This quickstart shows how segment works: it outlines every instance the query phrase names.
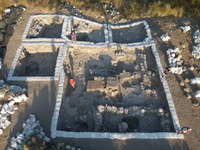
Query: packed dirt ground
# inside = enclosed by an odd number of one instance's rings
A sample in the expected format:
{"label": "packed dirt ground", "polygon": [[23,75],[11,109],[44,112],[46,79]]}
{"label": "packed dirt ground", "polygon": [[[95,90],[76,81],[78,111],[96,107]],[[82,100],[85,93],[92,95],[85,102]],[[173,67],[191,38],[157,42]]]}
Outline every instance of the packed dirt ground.
{"label": "packed dirt ground", "polygon": [[[179,84],[179,80],[183,81],[183,77],[193,78],[194,76],[199,76],[198,72],[194,71],[194,72],[186,74],[179,76],[171,74],[166,77],[170,88],[175,105],[176,110],[181,126],[188,126],[193,129],[190,135],[186,135],[184,140],[170,140],[166,139],[158,140],[148,140],[136,139],[121,141],[123,140],[95,139],[70,139],[56,138],[55,141],[61,141],[75,145],[77,145],[83,149],[99,150],[106,149],[104,150],[124,149],[124,150],[137,148],[135,149],[140,150],[200,150],[200,129],[199,125],[200,121],[200,108],[193,105],[197,100],[187,100]],[[157,48],[159,52],[163,68],[167,66],[167,60],[166,51],[168,48],[179,47],[182,51],[183,58],[187,65],[195,65],[200,66],[200,62],[191,57],[191,50],[193,43],[192,36],[195,31],[200,28],[200,18],[169,18],[152,18],[151,19],[143,18],[140,20],[146,20],[150,26],[154,40],[155,40]],[[28,88],[28,95],[30,99],[12,116],[11,120],[12,124],[5,130],[4,134],[0,136],[0,149],[4,149],[10,141],[11,137],[21,130],[22,124],[31,113],[35,114],[41,122],[47,135],[50,135],[50,129],[51,121],[56,99],[55,100],[57,85],[57,83],[51,82],[16,82],[14,83]],[[30,14],[35,13],[28,11],[24,13],[23,18],[16,27],[15,31],[8,44],[4,61],[5,66],[1,72],[1,76],[3,79],[7,76],[11,63],[20,44],[22,35]],[[193,30],[184,34],[177,28],[184,23],[189,23]],[[172,41],[167,44],[161,41],[160,36],[167,32],[170,36]],[[191,90],[195,90],[197,87],[191,87]]]}

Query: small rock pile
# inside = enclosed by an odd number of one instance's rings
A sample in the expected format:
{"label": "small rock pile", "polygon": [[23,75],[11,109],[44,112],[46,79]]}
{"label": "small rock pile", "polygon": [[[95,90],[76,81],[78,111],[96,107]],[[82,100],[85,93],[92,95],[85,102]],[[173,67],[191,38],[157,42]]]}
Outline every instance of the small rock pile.
{"label": "small rock pile", "polygon": [[162,41],[166,42],[170,40],[171,39],[168,35],[167,33],[162,35],[161,36]]}
{"label": "small rock pile", "polygon": [[39,36],[37,35],[39,35],[42,28],[43,28],[44,24],[42,20],[35,20],[32,24],[30,28],[29,35],[28,33],[28,38],[37,37]]}
{"label": "small rock pile", "polygon": [[190,81],[191,84],[200,84],[200,77],[196,77],[192,79]]}
{"label": "small rock pile", "polygon": [[[162,131],[171,131],[171,123],[169,119],[170,117],[168,112],[162,108],[155,109],[150,107],[136,106],[124,107],[120,107],[112,106],[107,104],[105,105],[98,105],[95,114],[95,118],[99,118],[94,120],[95,122],[95,131],[100,131],[98,130],[102,128],[103,117],[103,113],[122,114],[120,115],[127,116],[131,116],[142,117],[149,113],[153,113],[158,116],[160,117],[161,122]],[[122,122],[118,127],[120,132],[126,131],[127,127],[126,129],[127,125],[126,124]]]}
{"label": "small rock pile", "polygon": [[150,107],[135,106],[125,107],[121,107],[113,106],[106,104],[105,106],[103,105],[98,105],[97,108],[97,112],[99,113],[103,113],[107,112],[115,114],[121,114],[128,115],[130,114],[134,116],[144,116],[145,113],[153,113],[157,112],[157,109],[153,109]]}
{"label": "small rock pile", "polygon": [[180,26],[179,30],[180,29],[183,33],[185,33],[191,30],[191,27],[189,26]]}
{"label": "small rock pile", "polygon": [[[11,86],[5,85],[1,80],[0,91],[0,99],[1,99],[2,104],[0,104],[0,135],[2,134],[4,129],[9,125],[10,125],[10,123],[9,119],[11,114],[14,114],[15,110],[19,109],[18,108],[16,105],[24,101],[27,101],[28,99],[28,97],[23,93],[27,90],[20,88],[22,87],[16,86]],[[4,102],[2,102],[2,101],[6,101]]]}
{"label": "small rock pile", "polygon": [[42,127],[40,125],[39,119],[38,121],[35,116],[31,114],[23,125],[23,130],[21,133],[17,133],[16,136],[11,138],[11,142],[7,150],[16,150],[31,149],[35,150],[35,149],[54,150],[81,150],[80,148],[67,144],[67,145],[61,142],[55,142],[51,141],[51,139],[46,136],[44,132]]}
{"label": "small rock pile", "polygon": [[2,68],[2,62],[3,64],[2,58],[0,58],[0,71]]}
{"label": "small rock pile", "polygon": [[[192,79],[191,78],[190,83],[194,85],[195,84],[200,85],[200,77],[196,77]],[[199,98],[200,96],[200,90],[198,90],[194,93],[196,98]]]}
{"label": "small rock pile", "polygon": [[138,56],[136,57],[140,57],[142,60],[140,64],[140,67],[139,66],[137,70],[140,68],[141,68],[142,69],[138,71],[145,72],[147,71],[147,60],[146,62],[147,57],[146,54],[140,53],[136,55]]}
{"label": "small rock pile", "polygon": [[190,82],[188,81],[190,80],[186,78],[185,80],[185,83],[184,82],[183,81],[179,83],[181,87],[181,88],[185,95],[187,99],[191,99],[192,97],[190,93],[189,87],[188,89],[186,85],[186,84],[184,84]]}
{"label": "small rock pile", "polygon": [[184,70],[182,65],[183,63],[181,52],[179,49],[180,48],[177,48],[173,49],[169,49],[167,50],[168,60],[169,64],[171,68],[170,71],[175,74],[182,74],[182,73]]}
{"label": "small rock pile", "polygon": [[8,149],[9,150],[19,150],[24,149],[24,145],[27,144],[27,145],[31,145],[31,136],[35,135],[40,139],[42,139],[43,143],[42,141],[43,146],[50,142],[50,138],[47,137],[43,131],[43,129],[40,125],[40,123],[36,118],[35,116],[31,114],[23,125],[23,129],[22,133],[18,133],[16,136],[11,139],[11,143]]}
{"label": "small rock pile", "polygon": [[200,32],[198,29],[193,35],[194,42],[196,45],[197,46],[193,46],[192,54],[196,59],[200,59]]}

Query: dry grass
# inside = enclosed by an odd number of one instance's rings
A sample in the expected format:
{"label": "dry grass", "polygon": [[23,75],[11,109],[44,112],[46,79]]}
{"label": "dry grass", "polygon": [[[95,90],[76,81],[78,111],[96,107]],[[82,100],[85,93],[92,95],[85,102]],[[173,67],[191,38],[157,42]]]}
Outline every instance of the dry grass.
{"label": "dry grass", "polygon": [[156,3],[154,3],[150,5],[148,10],[147,13],[147,14],[151,16],[151,15],[154,16],[171,16],[180,17],[182,16],[184,12],[184,8],[182,7],[178,7],[172,8],[172,6],[170,4],[166,3],[167,4],[163,4],[160,2]]}
{"label": "dry grass", "polygon": [[[179,17],[186,14],[196,15],[200,15],[200,0],[187,0],[189,1],[183,0],[112,0],[115,4],[115,6],[120,13],[121,17],[132,18],[144,17],[161,16],[172,16]],[[100,15],[101,14],[101,10],[98,4],[105,2],[107,3],[111,0],[0,0],[0,12],[2,13],[5,8],[15,3],[24,5],[29,8],[38,8],[40,12],[53,12],[55,11],[57,6],[61,5],[63,2],[67,2],[79,9],[86,15],[91,17],[95,17]]]}

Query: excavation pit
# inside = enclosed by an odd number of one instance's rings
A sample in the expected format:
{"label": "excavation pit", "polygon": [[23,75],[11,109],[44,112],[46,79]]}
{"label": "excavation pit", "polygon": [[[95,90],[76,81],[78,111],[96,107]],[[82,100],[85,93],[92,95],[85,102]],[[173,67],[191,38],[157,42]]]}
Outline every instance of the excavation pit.
{"label": "excavation pit", "polygon": [[[74,18],[72,22],[73,22],[72,25],[72,31],[74,30],[76,33],[77,37],[77,41],[86,42],[98,43],[105,42],[104,29],[103,25],[98,23],[88,21],[84,20],[84,21],[79,18]],[[71,34],[70,34],[68,35],[67,36],[71,41]]]}
{"label": "excavation pit", "polygon": [[[136,133],[167,132],[175,132],[170,114],[164,90],[161,83],[153,54],[150,48],[138,49],[140,48],[126,48],[122,49],[114,48],[94,48],[96,49],[85,47],[69,47],[67,55],[64,62],[65,77],[62,98],[62,102],[58,118],[57,129],[59,131],[76,132],[88,132],[125,133],[132,132]],[[77,83],[75,89],[69,84],[69,80],[73,77]]]}
{"label": "excavation pit", "polygon": [[132,43],[143,42],[146,37],[147,39],[147,35],[144,24],[142,23],[138,24],[121,25],[111,26],[113,42],[116,43],[120,43],[127,44]]}
{"label": "excavation pit", "polygon": [[54,43],[56,44],[50,43],[52,44],[36,44],[38,43],[32,44],[24,43],[24,44],[20,46],[13,61],[8,77],[8,80],[50,80],[48,79],[53,80],[58,77],[59,73],[59,61],[62,50],[62,44]]}
{"label": "excavation pit", "polygon": [[63,23],[65,18],[61,16],[51,15],[47,16],[36,16],[32,17],[31,24],[28,30],[28,32],[26,36],[27,39],[38,38],[60,38],[62,37],[62,33]]}

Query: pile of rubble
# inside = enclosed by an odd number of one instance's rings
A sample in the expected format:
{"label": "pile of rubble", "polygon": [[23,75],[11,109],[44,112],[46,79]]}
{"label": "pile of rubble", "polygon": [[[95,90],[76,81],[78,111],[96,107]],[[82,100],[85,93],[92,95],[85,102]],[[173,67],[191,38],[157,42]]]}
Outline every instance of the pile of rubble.
{"label": "pile of rubble", "polygon": [[[147,70],[147,57],[145,53],[140,53],[136,54],[137,58],[140,59],[141,59],[141,63],[139,64],[137,64],[133,66],[135,71],[139,71],[135,74],[139,73],[140,75],[140,72],[145,73]],[[141,78],[141,75],[140,76]]]}
{"label": "pile of rubble", "polygon": [[180,48],[176,48],[174,49],[169,49],[167,50],[168,60],[170,67],[171,68],[170,71],[175,74],[182,74],[182,73],[184,70],[183,65],[182,67],[183,62],[181,52],[179,49]]}
{"label": "pile of rubble", "polygon": [[198,29],[193,35],[194,42],[196,45],[197,46],[193,46],[192,54],[196,59],[200,59],[200,32]]}
{"label": "pile of rubble", "polygon": [[[196,77],[192,79],[191,78],[190,82],[193,86],[195,84],[200,85],[200,77]],[[200,90],[197,90],[195,93],[195,97],[198,98],[200,97]]]}
{"label": "pile of rubble", "polygon": [[2,62],[2,58],[0,58],[0,69],[1,71],[3,60]]}
{"label": "pile of rubble", "polygon": [[23,11],[25,11],[25,7],[21,6],[14,5],[9,7],[4,11],[5,13],[0,21],[0,59],[0,69],[3,61],[6,49],[6,46],[9,40],[9,39],[13,33],[17,23],[23,18],[21,16]]}
{"label": "pile of rubble", "polygon": [[36,118],[34,115],[30,115],[26,121],[23,125],[23,129],[22,133],[18,133],[16,136],[11,139],[11,143],[8,149],[9,150],[19,150],[24,149],[25,145],[27,147],[31,146],[32,142],[31,141],[32,139],[30,138],[34,135],[40,139],[41,141],[42,139],[42,147],[45,147],[46,143],[48,143],[50,142],[50,138],[47,137],[43,131],[43,129],[40,125],[40,123]]}
{"label": "pile of rubble", "polygon": [[200,77],[196,77],[192,79],[190,81],[191,84],[200,84]]}
{"label": "pile of rubble", "polygon": [[170,40],[171,39],[168,35],[168,33],[161,35],[161,37],[162,41],[166,42]]}
{"label": "pile of rubble", "polygon": [[41,20],[35,20],[32,24],[30,28],[30,30],[27,38],[38,37],[44,25],[43,21]]}
{"label": "pile of rubble", "polygon": [[[155,73],[151,71],[145,71],[142,76],[141,71],[134,71],[134,72],[131,76],[131,77],[126,78],[123,80],[122,81],[122,85],[121,89],[123,92],[122,94],[124,99],[129,99],[134,96],[142,95],[149,98],[157,99],[158,97],[156,90],[152,88],[152,77],[155,77]],[[129,86],[129,84],[132,84],[132,82],[136,82],[139,81],[136,85]],[[143,68],[143,66],[141,66],[141,69],[144,69],[147,67]],[[146,66],[146,63],[143,65]],[[138,67],[134,68],[137,69],[137,68]]]}
{"label": "pile of rubble", "polygon": [[190,80],[186,78],[184,81],[186,82],[183,82],[183,81],[179,83],[181,87],[181,88],[185,95],[187,99],[191,99],[192,97],[190,93],[190,89],[187,87],[185,83],[188,83],[189,81]]}
{"label": "pile of rubble", "polygon": [[99,113],[103,113],[107,112],[115,114],[122,114],[126,115],[130,114],[135,116],[135,115],[139,116],[143,116],[146,113],[150,113],[150,112],[152,113],[157,112],[157,109],[153,109],[149,107],[136,106],[126,107],[127,108],[123,107],[111,106],[107,104],[105,106],[103,105],[98,105],[97,108],[97,112]]}
{"label": "pile of rubble", "polygon": [[179,30],[180,29],[183,33],[185,33],[191,30],[191,27],[189,26],[180,26]]}
{"label": "pile of rubble", "polygon": [[[95,126],[95,131],[99,131],[102,127],[103,117],[103,113],[109,113],[107,112],[114,114],[120,114],[124,116],[132,116],[141,117],[145,116],[145,114],[151,113],[155,113],[156,115],[160,117],[161,122],[160,122],[162,130],[163,131],[171,131],[171,127],[169,117],[170,119],[169,112],[168,114],[166,110],[165,112],[163,108],[154,109],[150,107],[136,106],[126,107],[120,107],[112,106],[105,104],[107,105],[98,105],[95,114],[94,118]],[[119,131],[121,132],[126,130],[127,129],[126,126],[128,125],[122,122],[123,123],[119,124]]]}
{"label": "pile of rubble", "polygon": [[42,127],[40,125],[39,119],[38,121],[35,116],[31,114],[23,125],[23,130],[21,133],[17,133],[16,136],[11,138],[11,143],[8,148],[8,150],[17,150],[28,149],[33,150],[37,149],[52,150],[82,150],[79,148],[71,145],[67,145],[61,142],[56,143],[56,142],[51,141],[51,139],[46,136],[44,132]]}
{"label": "pile of rubble", "polygon": [[19,109],[18,108],[16,105],[24,101],[27,101],[28,99],[28,97],[24,94],[26,90],[18,86],[11,86],[5,85],[3,81],[1,79],[0,90],[0,99],[2,104],[0,104],[0,135],[2,134],[4,129],[9,125],[10,125],[10,123],[9,119],[11,114],[14,114],[15,110]]}

